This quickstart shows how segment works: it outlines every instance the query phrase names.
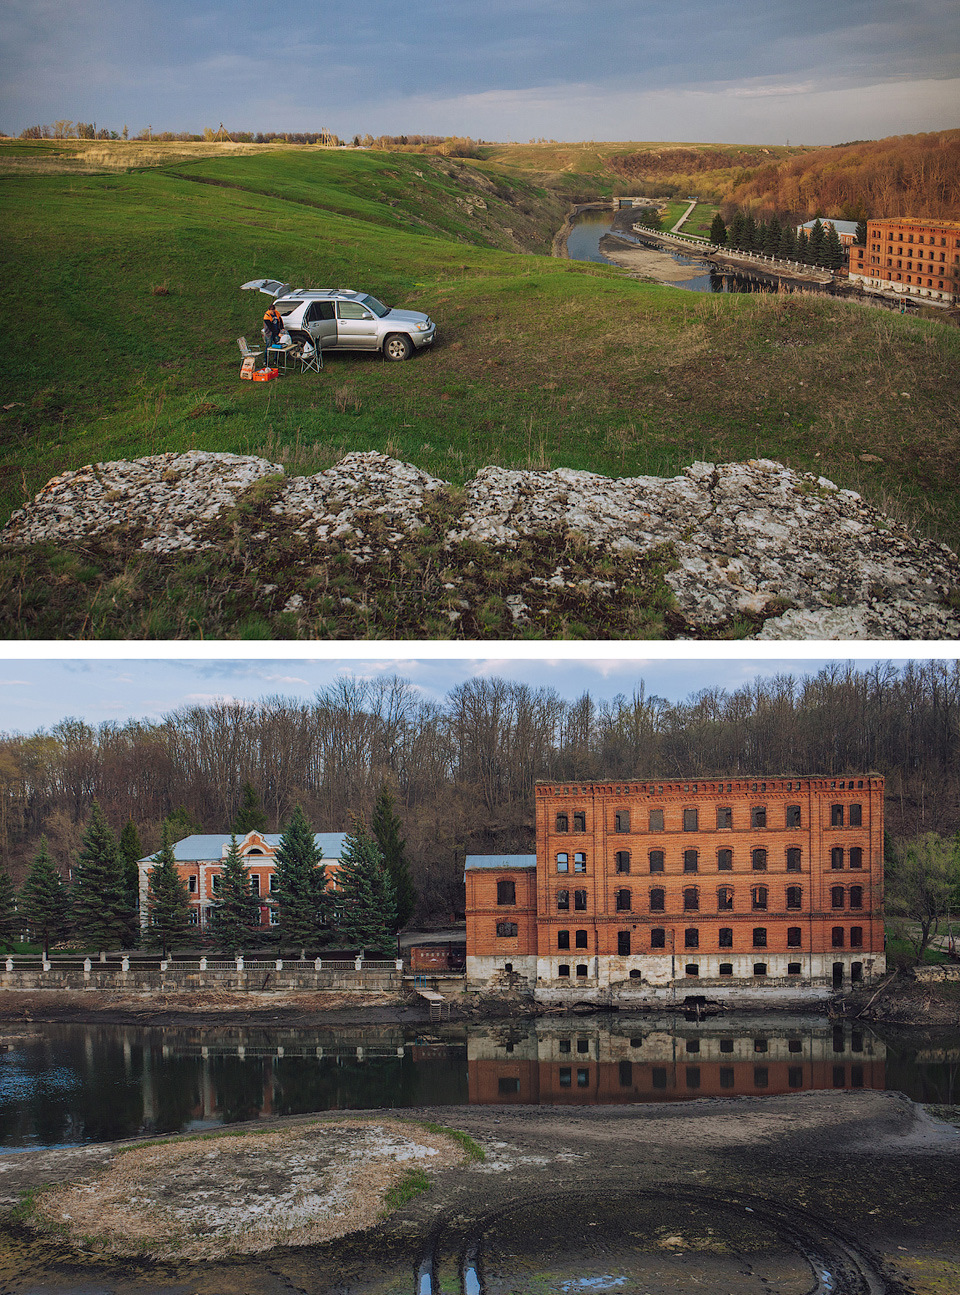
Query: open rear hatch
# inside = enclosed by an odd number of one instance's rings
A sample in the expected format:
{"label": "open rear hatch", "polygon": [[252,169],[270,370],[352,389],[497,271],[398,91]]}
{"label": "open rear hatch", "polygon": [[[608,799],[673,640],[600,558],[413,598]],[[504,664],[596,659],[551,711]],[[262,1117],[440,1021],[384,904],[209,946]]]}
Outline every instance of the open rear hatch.
{"label": "open rear hatch", "polygon": [[285,294],[290,291],[290,285],[271,279],[256,279],[241,285],[241,290],[257,290],[274,298]]}

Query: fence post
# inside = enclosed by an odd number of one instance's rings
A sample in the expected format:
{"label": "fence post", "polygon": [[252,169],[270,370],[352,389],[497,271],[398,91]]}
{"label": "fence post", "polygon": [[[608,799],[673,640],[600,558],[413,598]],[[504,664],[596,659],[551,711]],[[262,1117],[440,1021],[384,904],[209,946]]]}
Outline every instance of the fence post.
{"label": "fence post", "polygon": [[41,967],[42,971],[47,972],[51,971],[51,964],[46,958],[42,958]]}
{"label": "fence post", "polygon": [[355,960],[355,971],[362,971],[362,956],[358,956]]}
{"label": "fence post", "polygon": [[8,956],[6,960],[5,966],[6,972],[12,972],[14,968],[12,957]]}
{"label": "fence post", "polygon": [[129,956],[124,955],[121,961],[121,971],[125,973],[129,971],[130,967]]}
{"label": "fence post", "polygon": [[399,973],[403,971],[403,962],[402,958],[397,958],[395,962],[396,969]]}
{"label": "fence post", "polygon": [[283,967],[283,960],[279,958],[275,962],[275,967],[277,971],[282,971]]}
{"label": "fence post", "polygon": [[322,962],[321,958],[317,957],[314,963],[315,971],[320,972],[322,968]]}
{"label": "fence post", "polygon": [[199,959],[199,968],[200,972],[206,972],[207,968],[207,958],[204,956]]}
{"label": "fence post", "polygon": [[238,955],[236,958],[236,970],[241,973],[244,969],[244,959],[242,955]]}
{"label": "fence post", "polygon": [[89,956],[85,958],[83,966],[84,974],[85,976],[89,976],[92,971],[92,964],[91,960]]}

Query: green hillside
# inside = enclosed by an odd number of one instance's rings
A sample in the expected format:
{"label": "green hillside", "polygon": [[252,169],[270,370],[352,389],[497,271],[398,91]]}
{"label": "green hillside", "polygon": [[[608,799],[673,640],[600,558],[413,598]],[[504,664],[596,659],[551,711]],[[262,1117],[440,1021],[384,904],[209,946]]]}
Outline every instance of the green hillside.
{"label": "green hillside", "polygon": [[[17,175],[0,180],[4,311],[11,328],[0,384],[0,511],[4,518],[56,472],[90,462],[194,447],[262,454],[298,472],[318,471],[352,449],[380,449],[458,483],[486,464],[583,468],[614,475],[672,474],[695,458],[730,460],[764,455],[822,473],[956,540],[960,527],[956,486],[960,447],[953,385],[960,340],[951,326],[814,297],[706,296],[630,281],[611,268],[553,260],[524,249],[547,247],[566,205],[552,190],[495,169],[424,156],[289,149],[106,175]],[[398,366],[363,354],[328,356],[322,375],[287,376],[273,384],[241,384],[236,337],[257,338],[266,297],[238,291],[241,282],[260,275],[303,285],[347,285],[429,313],[438,323],[437,347]]]}

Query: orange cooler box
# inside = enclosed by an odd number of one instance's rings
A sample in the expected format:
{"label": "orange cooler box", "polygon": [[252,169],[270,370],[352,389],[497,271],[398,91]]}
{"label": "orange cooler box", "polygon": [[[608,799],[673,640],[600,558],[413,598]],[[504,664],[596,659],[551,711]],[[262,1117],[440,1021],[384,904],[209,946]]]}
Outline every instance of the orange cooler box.
{"label": "orange cooler box", "polygon": [[279,377],[279,368],[265,368],[252,373],[252,381],[269,381]]}

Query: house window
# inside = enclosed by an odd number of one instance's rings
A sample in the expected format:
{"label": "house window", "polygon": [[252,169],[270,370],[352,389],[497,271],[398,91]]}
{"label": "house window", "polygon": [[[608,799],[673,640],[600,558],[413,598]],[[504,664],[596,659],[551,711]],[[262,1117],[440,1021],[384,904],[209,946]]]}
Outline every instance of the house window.
{"label": "house window", "polygon": [[785,826],[788,828],[799,828],[801,825],[801,807],[798,805],[788,805],[786,808],[786,815]]}
{"label": "house window", "polygon": [[569,857],[567,853],[563,852],[557,854],[557,873],[567,873],[569,870]]}
{"label": "house window", "polygon": [[850,827],[858,826],[862,826],[862,804],[851,804],[849,807],[848,821]]}
{"label": "house window", "polygon": [[615,857],[616,872],[622,874],[630,874],[630,851],[617,851]]}
{"label": "house window", "polygon": [[752,869],[755,871],[767,871],[767,851],[764,849],[754,849],[751,854],[752,860]]}
{"label": "house window", "polygon": [[[570,969],[569,964],[560,964],[558,967],[558,976],[562,978],[570,976]],[[562,1072],[561,1070],[561,1083],[562,1081]]]}
{"label": "house window", "polygon": [[801,927],[787,927],[787,947],[801,947]]}
{"label": "house window", "polygon": [[831,938],[831,946],[834,948],[844,948],[844,928],[839,926],[832,927]]}
{"label": "house window", "polygon": [[754,964],[753,969],[753,975],[756,977],[762,977],[767,975],[767,964],[765,963],[759,962]]}
{"label": "house window", "polygon": [[629,889],[618,889],[616,893],[616,911],[631,911],[631,893]]}
{"label": "house window", "polygon": [[260,879],[259,875],[251,875],[249,879],[250,883],[250,890],[252,895],[259,897],[260,893]]}
{"label": "house window", "polygon": [[862,869],[863,863],[863,851],[861,847],[852,847],[849,852],[849,867],[852,869]]}
{"label": "house window", "polygon": [[214,874],[212,877],[212,889],[213,893],[219,893],[221,886],[221,878],[220,874]]}
{"label": "house window", "polygon": [[684,808],[683,813],[683,831],[698,831],[698,809],[694,807],[692,808]]}
{"label": "house window", "polygon": [[664,829],[664,812],[662,808],[657,808],[649,810],[649,830],[652,832],[662,832]]}
{"label": "house window", "polygon": [[275,893],[277,889],[277,878],[275,873],[271,873],[269,880],[269,893]]}
{"label": "house window", "polygon": [[576,976],[579,977],[586,978],[588,974],[588,968],[586,964],[576,964]]}
{"label": "house window", "polygon": [[863,888],[860,886],[851,886],[849,893],[849,905],[851,909],[862,909],[863,905]]}
{"label": "house window", "polygon": [[651,948],[656,949],[661,949],[665,948],[666,942],[666,932],[664,928],[651,928]]}
{"label": "house window", "polygon": [[698,870],[698,851],[694,850],[685,850],[683,856],[683,871],[686,873],[696,873]]}
{"label": "house window", "polygon": [[733,852],[729,849],[722,849],[718,851],[718,870],[732,870],[733,864]]}
{"label": "house window", "polygon": [[280,915],[276,908],[271,907],[269,910],[269,922],[270,926],[276,926],[280,924]]}
{"label": "house window", "polygon": [[580,929],[575,931],[575,948],[580,949],[586,949],[588,946],[588,932],[584,929]]}
{"label": "house window", "polygon": [[557,890],[557,911],[569,911],[569,891],[565,889]]}
{"label": "house window", "polygon": [[831,807],[831,820],[830,825],[833,827],[842,827],[844,824],[844,806],[841,804],[833,804]]}
{"label": "house window", "polygon": [[190,875],[188,879],[188,889],[191,894],[197,893],[198,885],[198,877],[195,875]]}
{"label": "house window", "polygon": [[618,955],[625,956],[631,954],[631,932],[628,930],[618,931],[618,945],[617,949]]}
{"label": "house window", "polygon": [[665,891],[661,888],[654,888],[650,890],[649,906],[651,912],[663,912],[665,909]]}
{"label": "house window", "polygon": [[753,948],[765,948],[767,945],[767,928],[753,928]]}
{"label": "house window", "polygon": [[573,831],[576,833],[586,833],[586,816],[585,811],[575,811],[573,814]]}
{"label": "house window", "polygon": [[696,887],[684,888],[683,895],[683,911],[699,911],[699,893]]}
{"label": "house window", "polygon": [[196,908],[192,908],[188,914],[188,924],[195,926],[199,925],[199,913]]}
{"label": "house window", "polygon": [[751,894],[752,896],[752,908],[755,910],[766,910],[768,905],[768,889],[764,886],[753,887]]}
{"label": "house window", "polygon": [[765,806],[752,807],[751,814],[751,828],[765,828],[767,825],[767,811]]}
{"label": "house window", "polygon": [[586,854],[583,852],[578,852],[574,854],[574,871],[577,873],[586,873]]}
{"label": "house window", "polygon": [[719,947],[728,949],[733,947],[733,928],[719,928]]}
{"label": "house window", "polygon": [[786,854],[786,867],[787,871],[801,871],[801,850],[797,847],[792,847],[787,849]]}
{"label": "house window", "polygon": [[732,828],[732,807],[717,807],[717,829],[728,829]]}
{"label": "house window", "polygon": [[717,894],[718,898],[717,902],[718,906],[718,911],[732,911],[734,906],[733,901],[733,888],[725,886],[719,888]]}
{"label": "house window", "polygon": [[616,812],[615,817],[615,831],[620,832],[630,832],[630,810],[621,810]]}
{"label": "house window", "polygon": [[496,933],[498,937],[516,937],[518,934],[518,924],[513,922],[498,922],[496,925]]}
{"label": "house window", "polygon": [[831,850],[831,870],[842,870],[844,865],[844,852],[842,847],[833,847]]}
{"label": "house window", "polygon": [[586,911],[587,905],[587,891],[584,889],[578,889],[574,891],[574,909],[577,911]]}
{"label": "house window", "polygon": [[732,976],[733,972],[733,964],[729,963],[721,963],[719,966],[719,974],[722,976]]}
{"label": "house window", "polygon": [[850,948],[863,948],[863,928],[859,926],[854,926],[850,928]]}
{"label": "house window", "polygon": [[660,850],[655,850],[650,852],[649,856],[650,868],[651,873],[664,873],[664,851]]}
{"label": "house window", "polygon": [[787,909],[800,909],[802,906],[802,891],[801,887],[792,886],[787,888],[786,893],[786,905]]}
{"label": "house window", "polygon": [[516,889],[514,880],[499,880],[497,883],[497,902],[498,906],[508,906],[516,904]]}
{"label": "house window", "polygon": [[555,825],[555,832],[560,833],[567,833],[569,830],[569,819],[567,813],[563,812],[556,814]]}
{"label": "house window", "polygon": [[686,928],[684,934],[684,947],[687,949],[697,949],[699,946],[699,932],[698,928]]}
{"label": "house window", "polygon": [[570,934],[569,930],[559,930],[557,933],[557,948],[563,950],[568,950],[570,947]]}
{"label": "house window", "polygon": [[844,906],[844,888],[840,886],[831,887],[831,907],[834,909],[842,909]]}

